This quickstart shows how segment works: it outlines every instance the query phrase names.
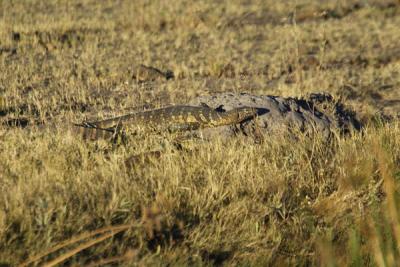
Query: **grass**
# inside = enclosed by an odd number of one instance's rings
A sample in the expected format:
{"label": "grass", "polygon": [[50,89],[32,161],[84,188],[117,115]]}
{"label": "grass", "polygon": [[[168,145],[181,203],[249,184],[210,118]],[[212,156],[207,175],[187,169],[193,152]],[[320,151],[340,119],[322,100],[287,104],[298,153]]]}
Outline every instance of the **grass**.
{"label": "grass", "polygon": [[[156,107],[173,103],[182,104],[199,95],[230,91],[289,96],[300,96],[310,92],[326,91],[342,99],[348,107],[356,111],[365,125],[363,132],[340,136],[328,143],[317,135],[309,137],[299,133],[296,140],[283,136],[264,136],[263,142],[257,144],[245,137],[191,144],[190,149],[182,151],[166,144],[166,151],[160,156],[134,162],[132,156],[158,146],[159,139],[149,136],[142,140],[130,140],[127,145],[112,147],[105,143],[88,143],[61,131],[45,131],[0,127],[0,265],[14,266],[68,241],[83,238],[42,258],[41,262],[54,262],[60,257],[72,256],[62,262],[67,265],[102,264],[114,260],[127,265],[204,265],[395,266],[400,257],[399,198],[400,161],[399,88],[400,7],[398,1],[251,1],[247,3],[236,1],[203,1],[190,4],[183,1],[168,3],[164,1],[40,1],[1,1],[0,9],[0,119],[22,118],[31,123],[36,121],[61,123],[119,115],[148,103]],[[132,68],[142,63],[174,72],[176,79],[138,85],[132,78]],[[377,117],[390,117],[390,123],[375,121]],[[125,229],[117,233],[106,229]]]}

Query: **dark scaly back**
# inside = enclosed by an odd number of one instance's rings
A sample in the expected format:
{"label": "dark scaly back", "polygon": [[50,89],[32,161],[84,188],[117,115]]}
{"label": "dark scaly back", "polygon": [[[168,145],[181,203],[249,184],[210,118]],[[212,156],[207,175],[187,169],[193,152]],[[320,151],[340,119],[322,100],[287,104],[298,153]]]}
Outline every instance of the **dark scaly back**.
{"label": "dark scaly back", "polygon": [[82,127],[82,136],[88,136],[93,139],[113,136],[117,128],[126,127],[133,127],[138,126],[146,128],[151,128],[164,127],[172,131],[193,130],[201,128],[214,127],[232,124],[236,124],[253,117],[257,115],[257,109],[248,107],[241,107],[226,112],[222,112],[206,107],[184,106],[170,106],[170,107],[129,114],[113,118],[94,122],[88,122],[81,125],[75,125]]}
{"label": "dark scaly back", "polygon": [[184,123],[190,123],[199,122],[203,124],[208,124],[210,117],[210,113],[218,113],[211,109],[202,107],[184,106],[172,106],[163,108],[147,111],[136,113],[129,114],[109,119],[99,121],[90,123],[96,126],[105,129],[116,126],[119,124],[127,125],[128,124],[144,126],[149,125],[154,125]]}

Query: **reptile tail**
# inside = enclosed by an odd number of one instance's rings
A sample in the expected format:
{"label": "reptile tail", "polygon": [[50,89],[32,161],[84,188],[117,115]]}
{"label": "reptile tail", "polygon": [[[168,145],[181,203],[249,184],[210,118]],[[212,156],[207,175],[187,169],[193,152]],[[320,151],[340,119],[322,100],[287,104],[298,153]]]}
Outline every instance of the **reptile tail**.
{"label": "reptile tail", "polygon": [[96,127],[96,126],[90,123],[85,122],[81,124],[73,124],[72,131],[75,135],[81,136],[84,140],[92,140],[92,141],[104,139],[107,140],[114,140],[118,134],[118,132],[116,128],[112,129],[112,128],[105,129]]}

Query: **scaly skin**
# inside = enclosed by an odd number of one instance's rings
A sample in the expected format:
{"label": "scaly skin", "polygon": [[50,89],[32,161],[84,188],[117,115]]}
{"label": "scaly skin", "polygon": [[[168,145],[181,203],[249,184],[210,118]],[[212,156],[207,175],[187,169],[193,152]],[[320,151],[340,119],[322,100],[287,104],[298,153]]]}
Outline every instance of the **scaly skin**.
{"label": "scaly skin", "polygon": [[102,139],[111,140],[117,137],[117,131],[112,129],[103,129],[89,126],[85,124],[73,124],[72,128],[71,129],[73,134],[80,136],[84,139],[87,140],[97,140]]}
{"label": "scaly skin", "polygon": [[75,124],[77,132],[85,138],[88,139],[114,138],[121,130],[125,130],[133,128],[139,128],[148,131],[161,130],[166,130],[170,132],[174,132],[191,130],[237,124],[257,116],[257,109],[249,107],[244,107],[238,108],[225,112],[220,112],[207,107],[181,106],[172,106],[164,108],[125,115],[109,119],[93,122],[85,122],[81,124]]}

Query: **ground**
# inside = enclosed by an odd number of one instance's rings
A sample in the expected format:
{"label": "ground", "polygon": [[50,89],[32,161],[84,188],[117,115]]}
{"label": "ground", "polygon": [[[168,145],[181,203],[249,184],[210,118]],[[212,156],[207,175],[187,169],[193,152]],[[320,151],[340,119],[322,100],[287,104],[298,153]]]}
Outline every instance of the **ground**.
{"label": "ground", "polygon": [[[151,136],[119,146],[86,142],[62,131],[30,131],[3,124],[0,128],[0,266],[13,266],[50,249],[61,242],[100,228],[130,224],[129,228],[66,258],[65,265],[88,264],[108,259],[127,265],[300,265],[395,266],[400,257],[400,228],[397,203],[400,174],[400,29],[400,2],[392,0],[294,1],[115,1],[18,0],[0,2],[0,120],[18,120],[24,124],[45,123],[63,124],[120,115],[137,109],[187,103],[195,97],[229,91],[300,97],[311,92],[327,91],[357,113],[364,126],[363,132],[337,137],[329,142],[318,137],[299,134],[296,140],[281,136],[265,136],[263,142],[254,143],[241,136],[231,140],[218,140],[196,144],[189,150],[180,150],[167,143],[163,156],[132,162],[132,156],[147,150],[159,139]],[[142,64],[174,72],[174,78],[141,83],[134,79],[134,69]],[[85,242],[80,241],[42,258],[42,262],[52,261]]]}

